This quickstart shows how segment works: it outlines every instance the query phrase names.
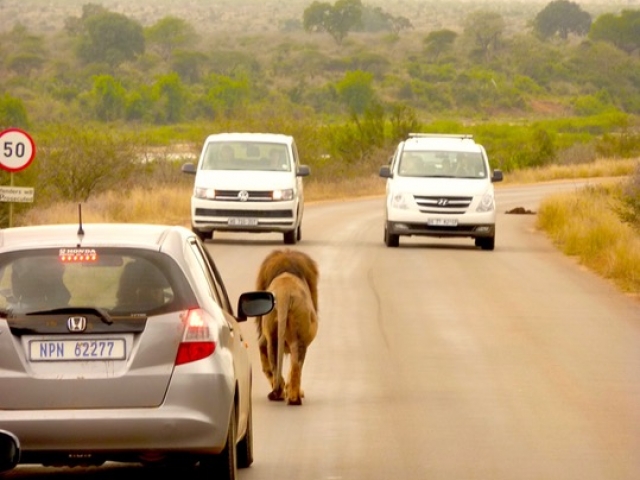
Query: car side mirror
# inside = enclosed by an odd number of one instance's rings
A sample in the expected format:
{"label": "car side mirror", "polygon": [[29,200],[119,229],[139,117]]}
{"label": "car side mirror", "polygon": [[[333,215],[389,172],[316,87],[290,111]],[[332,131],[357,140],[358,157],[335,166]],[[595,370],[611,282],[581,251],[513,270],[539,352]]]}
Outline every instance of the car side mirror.
{"label": "car side mirror", "polygon": [[379,176],[383,178],[392,178],[393,175],[392,175],[390,167],[385,165],[381,167],[379,172]]}
{"label": "car side mirror", "polygon": [[195,176],[196,170],[196,166],[192,163],[186,163],[182,166],[181,170],[183,173],[190,174],[194,174]]}
{"label": "car side mirror", "polygon": [[275,303],[275,297],[270,291],[255,291],[253,292],[246,292],[241,294],[238,301],[237,316],[238,321],[244,321],[249,317],[255,317],[265,315],[273,310]]}
{"label": "car side mirror", "polygon": [[495,183],[495,182],[499,182],[503,181],[503,173],[502,171],[498,169],[494,169],[493,171],[493,175],[492,176],[491,181]]}
{"label": "car side mirror", "polygon": [[296,176],[301,177],[309,176],[311,172],[310,171],[310,167],[306,165],[300,165],[297,169]]}
{"label": "car side mirror", "polygon": [[10,470],[16,466],[20,459],[20,444],[18,438],[13,434],[5,430],[0,430],[0,473]]}

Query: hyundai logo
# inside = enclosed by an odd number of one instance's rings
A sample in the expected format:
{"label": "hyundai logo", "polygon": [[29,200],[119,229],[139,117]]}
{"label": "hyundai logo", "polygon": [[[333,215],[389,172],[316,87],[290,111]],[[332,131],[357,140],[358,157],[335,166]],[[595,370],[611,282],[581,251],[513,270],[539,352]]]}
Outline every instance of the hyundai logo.
{"label": "hyundai logo", "polygon": [[238,193],[238,199],[242,202],[246,202],[249,198],[249,193],[245,190],[243,190]]}
{"label": "hyundai logo", "polygon": [[449,202],[448,199],[444,198],[441,198],[437,200],[437,205],[440,206],[447,206]]}
{"label": "hyundai logo", "polygon": [[87,321],[86,317],[78,316],[76,317],[69,317],[67,321],[67,327],[70,332],[85,332],[87,325]]}

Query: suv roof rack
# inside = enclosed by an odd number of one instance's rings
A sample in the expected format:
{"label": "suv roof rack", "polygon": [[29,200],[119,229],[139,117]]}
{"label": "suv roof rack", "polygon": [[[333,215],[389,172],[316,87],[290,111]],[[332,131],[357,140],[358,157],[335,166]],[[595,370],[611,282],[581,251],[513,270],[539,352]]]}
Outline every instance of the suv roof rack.
{"label": "suv roof rack", "polygon": [[410,138],[448,138],[469,139],[473,139],[473,134],[446,134],[424,133],[409,133],[408,136]]}

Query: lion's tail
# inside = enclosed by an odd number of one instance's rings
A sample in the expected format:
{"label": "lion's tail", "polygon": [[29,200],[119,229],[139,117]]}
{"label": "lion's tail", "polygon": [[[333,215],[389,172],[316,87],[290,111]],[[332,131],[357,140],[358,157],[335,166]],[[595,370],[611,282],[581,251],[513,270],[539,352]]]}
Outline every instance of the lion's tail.
{"label": "lion's tail", "polygon": [[278,323],[277,332],[278,338],[276,375],[275,376],[276,380],[278,383],[276,390],[280,390],[285,385],[278,385],[283,377],[285,346],[285,337],[288,319],[292,301],[290,289],[288,288],[279,288],[277,294],[277,319]]}

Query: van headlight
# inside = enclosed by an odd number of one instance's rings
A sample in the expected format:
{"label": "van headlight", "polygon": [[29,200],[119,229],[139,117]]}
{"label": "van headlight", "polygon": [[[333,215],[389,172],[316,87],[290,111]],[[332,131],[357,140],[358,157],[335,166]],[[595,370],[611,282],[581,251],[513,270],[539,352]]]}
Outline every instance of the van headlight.
{"label": "van headlight", "polygon": [[216,193],[215,189],[209,188],[195,187],[194,192],[194,197],[196,198],[207,199],[215,199],[216,195]]}
{"label": "van headlight", "polygon": [[476,210],[478,212],[489,212],[493,211],[495,207],[494,198],[493,194],[489,193],[483,194],[483,196]]}
{"label": "van headlight", "polygon": [[393,193],[390,197],[390,207],[397,209],[409,209],[411,202],[410,203],[411,198],[411,194],[401,193]]}
{"label": "van headlight", "polygon": [[294,196],[294,190],[292,189],[284,189],[280,190],[274,190],[272,194],[272,199],[275,201],[288,201],[293,200]]}

